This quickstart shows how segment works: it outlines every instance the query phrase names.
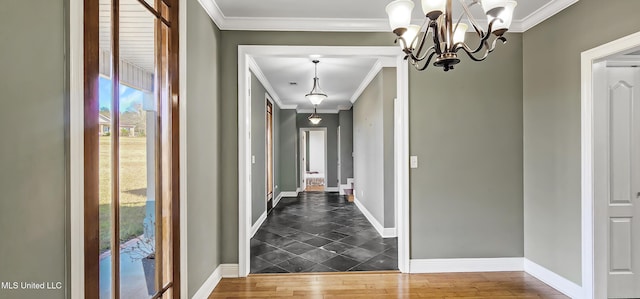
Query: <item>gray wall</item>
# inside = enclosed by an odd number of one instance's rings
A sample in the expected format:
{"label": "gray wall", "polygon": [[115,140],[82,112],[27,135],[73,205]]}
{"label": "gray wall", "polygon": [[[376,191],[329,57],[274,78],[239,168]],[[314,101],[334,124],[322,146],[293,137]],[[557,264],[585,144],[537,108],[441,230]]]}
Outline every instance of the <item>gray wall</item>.
{"label": "gray wall", "polygon": [[397,96],[397,72],[396,68],[383,68],[381,72],[383,76],[382,84],[383,84],[382,104],[383,114],[383,129],[384,173],[384,221],[383,226],[387,228],[395,227],[395,188],[394,183],[395,179],[394,164],[395,166],[394,153],[394,100]]}
{"label": "gray wall", "polygon": [[221,243],[220,234],[221,227],[220,216],[220,177],[222,173],[220,166],[220,134],[221,126],[218,116],[220,112],[219,63],[219,52],[220,32],[196,0],[187,0],[187,96],[186,100],[187,106],[187,212],[188,268],[188,292],[190,298],[195,293],[220,263],[220,253],[218,249]]}
{"label": "gray wall", "polygon": [[353,124],[354,178],[355,196],[358,200],[371,214],[379,223],[384,224],[384,146],[383,123],[383,75],[380,71],[353,105]]}
{"label": "gray wall", "polygon": [[[435,258],[523,256],[522,199],[522,34],[507,34],[509,44],[500,46],[485,62],[475,63],[466,58],[455,70],[444,74],[439,68],[424,72],[410,71],[409,90],[411,153],[421,156],[421,168],[411,172],[410,202],[411,206],[411,258]],[[238,225],[238,182],[237,97],[238,45],[308,45],[331,46],[394,46],[393,33],[272,32],[222,31],[222,70],[225,74],[222,83],[221,121],[225,124],[222,134],[222,167],[226,173],[221,182],[223,190],[223,228],[222,263],[237,263]],[[490,77],[493,82],[501,82],[500,88],[481,79]]]}
{"label": "gray wall", "polygon": [[68,119],[69,100],[68,95],[68,30],[67,1],[59,0],[42,1],[28,0],[3,0],[0,12],[0,54],[0,92],[0,188],[2,192],[0,203],[0,281],[45,281],[62,282],[64,287],[60,290],[0,290],[0,298],[64,298],[70,286],[66,270],[69,261],[68,242],[68,210],[69,206],[68,187]]}
{"label": "gray wall", "polygon": [[421,72],[411,70],[409,76],[410,155],[419,156],[419,168],[410,170],[411,221],[411,258],[466,258],[523,257],[522,138],[522,34],[507,34],[508,44],[499,46],[484,62],[476,63],[464,57],[463,62],[452,71],[444,72],[439,67]]}
{"label": "gray wall", "polygon": [[378,221],[384,227],[390,228],[395,227],[394,177],[393,132],[393,121],[394,113],[393,101],[396,96],[396,68],[383,68],[369,84],[354,104],[353,109],[353,131],[354,173],[356,197]]}
{"label": "gray wall", "polygon": [[[582,52],[640,30],[640,20],[638,16],[640,1],[628,0],[616,1],[608,5],[596,0],[581,0],[560,13],[526,32],[523,40],[524,90],[524,182],[525,257],[576,283],[581,284],[581,220],[580,183],[581,177],[580,150],[580,56]],[[593,22],[603,16],[611,16],[603,26],[594,26]]]}
{"label": "gray wall", "polygon": [[279,122],[280,126],[278,132],[279,136],[279,150],[277,151],[279,156],[279,189],[283,192],[292,192],[296,191],[298,178],[297,172],[298,164],[298,147],[296,110],[280,110]]}
{"label": "gray wall", "polygon": [[348,110],[343,110],[339,111],[339,125],[341,130],[340,134],[341,168],[341,180],[340,184],[346,184],[348,178],[353,178],[353,109]]}
{"label": "gray wall", "polygon": [[[297,113],[297,125],[298,129],[303,128],[327,128],[326,160],[327,168],[327,178],[326,187],[338,187],[337,172],[337,138],[338,114],[319,114],[323,120],[317,125],[311,124],[307,117],[311,114],[309,113]],[[300,179],[298,179],[298,186],[300,183]]]}

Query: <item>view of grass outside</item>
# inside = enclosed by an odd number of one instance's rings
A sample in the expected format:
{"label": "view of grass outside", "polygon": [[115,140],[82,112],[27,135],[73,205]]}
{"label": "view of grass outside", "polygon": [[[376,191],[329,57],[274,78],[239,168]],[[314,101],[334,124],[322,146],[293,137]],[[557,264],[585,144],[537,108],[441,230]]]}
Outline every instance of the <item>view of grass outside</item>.
{"label": "view of grass outside", "polygon": [[[128,137],[120,136],[120,143],[120,239],[122,243],[139,236],[143,233],[143,220],[145,216],[147,179],[146,172],[146,137]],[[111,136],[101,136],[100,141],[100,237],[101,242],[100,247],[101,251],[108,250],[110,246],[111,234],[110,230],[111,204],[111,170]]]}
{"label": "view of grass outside", "polygon": [[[120,142],[119,149],[120,155],[119,176],[120,192],[119,196],[120,204],[120,235],[119,239],[121,244],[143,234],[144,229],[143,222],[146,210],[147,194],[147,149],[146,139],[146,130],[145,126],[146,112],[141,109],[144,96],[144,91],[120,84],[120,124],[127,124],[126,128],[115,129],[110,128],[108,134],[100,136],[99,147],[99,176],[100,182],[99,199],[100,251],[103,252],[111,249],[111,212],[112,194],[111,169],[112,165],[111,134],[120,134],[119,138]],[[99,83],[100,89],[100,114],[110,120],[111,116],[111,80],[101,76]]]}

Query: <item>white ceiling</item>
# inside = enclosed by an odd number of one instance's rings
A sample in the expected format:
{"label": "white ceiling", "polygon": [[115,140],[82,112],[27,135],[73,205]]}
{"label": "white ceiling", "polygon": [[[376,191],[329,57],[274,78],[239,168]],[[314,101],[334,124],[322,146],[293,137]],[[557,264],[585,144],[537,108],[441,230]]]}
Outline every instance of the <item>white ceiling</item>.
{"label": "white ceiling", "polygon": [[[270,56],[253,58],[274,92],[279,99],[282,108],[292,108],[300,111],[313,109],[313,105],[305,98],[305,94],[309,93],[313,86],[314,68],[312,60],[309,56],[276,57]],[[347,109],[352,106],[351,100],[367,76],[378,62],[378,58],[372,58],[352,56],[326,56],[318,58],[318,76],[322,89],[329,97],[318,106],[319,111],[336,111],[340,109]],[[298,83],[292,86],[291,82]]]}
{"label": "white ceiling", "polygon": [[[322,31],[389,31],[385,7],[392,0],[325,0],[321,1],[263,0],[199,0],[219,27],[224,30],[289,30]],[[519,0],[515,11],[512,31],[517,32],[525,31],[579,0]],[[424,19],[419,1],[415,0],[414,17],[415,22],[420,22]],[[480,6],[472,6],[471,11],[478,22],[485,21]],[[459,16],[462,12],[459,1],[453,0],[454,17]],[[470,4],[470,0],[464,0]]]}
{"label": "white ceiling", "polygon": [[[333,0],[311,1],[273,0],[199,0],[217,25],[224,30],[273,30],[334,31],[389,31],[385,7],[391,0]],[[311,90],[313,83],[313,64],[308,54],[297,56],[262,56],[254,58],[259,70],[259,76],[282,108],[306,111],[313,108],[310,102],[303,96]],[[350,107],[355,99],[372,78],[372,71],[380,68],[377,58],[364,58],[356,56],[330,56],[321,58],[318,75],[323,89],[330,97],[318,107],[319,111],[336,111]],[[532,27],[578,0],[520,0],[515,11],[512,31],[521,32]],[[478,22],[485,23],[484,14],[479,6],[472,6],[471,11]],[[420,22],[423,18],[421,10],[420,1],[415,0],[414,23]],[[454,0],[454,16],[463,12],[460,4]],[[290,85],[294,81],[298,85]]]}

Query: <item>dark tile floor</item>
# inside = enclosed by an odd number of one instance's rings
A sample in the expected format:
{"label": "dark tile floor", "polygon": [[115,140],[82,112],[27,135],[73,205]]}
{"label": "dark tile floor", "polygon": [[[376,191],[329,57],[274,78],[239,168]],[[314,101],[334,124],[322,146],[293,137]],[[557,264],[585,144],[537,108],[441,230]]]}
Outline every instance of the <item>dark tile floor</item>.
{"label": "dark tile floor", "polygon": [[268,216],[266,220],[251,240],[251,273],[321,272],[397,270],[397,238],[382,238],[355,205],[347,201],[345,196],[336,193],[314,192],[304,192],[294,198],[283,198]]}

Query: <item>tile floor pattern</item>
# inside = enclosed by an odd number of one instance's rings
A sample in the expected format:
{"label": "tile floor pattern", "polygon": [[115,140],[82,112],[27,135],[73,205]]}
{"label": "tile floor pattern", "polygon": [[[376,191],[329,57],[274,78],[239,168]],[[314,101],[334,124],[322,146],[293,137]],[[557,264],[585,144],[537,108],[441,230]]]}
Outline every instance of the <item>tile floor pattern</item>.
{"label": "tile floor pattern", "polygon": [[336,193],[314,192],[303,192],[296,198],[283,198],[273,210],[251,240],[251,273],[333,272],[342,271],[366,271],[397,270],[397,238],[382,238],[355,205],[347,201],[345,196]]}

